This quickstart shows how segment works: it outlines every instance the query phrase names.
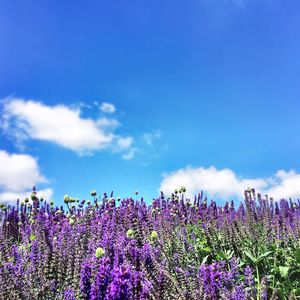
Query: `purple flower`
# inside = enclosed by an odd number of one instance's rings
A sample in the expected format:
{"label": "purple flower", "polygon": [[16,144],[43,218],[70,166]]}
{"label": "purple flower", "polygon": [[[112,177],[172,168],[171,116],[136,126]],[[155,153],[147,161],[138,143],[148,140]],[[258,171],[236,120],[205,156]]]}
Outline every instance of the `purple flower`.
{"label": "purple flower", "polygon": [[121,300],[130,299],[131,294],[132,290],[132,283],[131,281],[132,277],[130,267],[126,266],[123,266],[116,268],[113,270],[112,281],[108,287],[108,294],[106,295],[106,299],[113,300]]}
{"label": "purple flower", "polygon": [[73,289],[66,289],[64,293],[64,300],[75,300],[75,297]]}
{"label": "purple flower", "polygon": [[236,258],[234,256],[232,259],[231,257],[230,264],[231,269],[230,272],[230,280],[233,281],[237,280],[239,275],[238,271],[238,267]]}
{"label": "purple flower", "polygon": [[252,286],[254,285],[254,281],[252,271],[249,265],[248,264],[244,270],[245,279],[247,287],[248,286]]}
{"label": "purple flower", "polygon": [[92,285],[91,287],[91,291],[90,296],[91,294],[91,300],[99,300],[104,299],[109,282],[110,271],[109,260],[108,258],[102,258],[99,265],[95,280]]}
{"label": "purple flower", "polygon": [[87,297],[91,296],[90,295],[91,285],[91,267],[88,262],[85,262],[82,267],[80,275],[81,276],[80,281],[80,289],[83,294]]}
{"label": "purple flower", "polygon": [[246,294],[245,290],[242,285],[237,285],[235,288],[233,293],[230,299],[233,300],[245,300],[246,298]]}
{"label": "purple flower", "polygon": [[200,278],[201,278],[205,293],[211,299],[217,299],[219,294],[219,290],[222,284],[221,280],[222,274],[217,263],[213,263],[212,265],[202,265],[200,268]]}

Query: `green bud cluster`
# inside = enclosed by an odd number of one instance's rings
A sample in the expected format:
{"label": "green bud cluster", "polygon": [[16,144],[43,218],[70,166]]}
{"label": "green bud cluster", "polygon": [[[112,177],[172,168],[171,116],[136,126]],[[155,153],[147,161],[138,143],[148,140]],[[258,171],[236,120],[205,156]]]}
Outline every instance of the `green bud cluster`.
{"label": "green bud cluster", "polygon": [[29,238],[30,241],[35,241],[36,239],[36,238],[35,234],[31,234]]}
{"label": "green bud cluster", "polygon": [[105,255],[105,251],[102,247],[98,247],[96,250],[95,254],[96,258],[100,258],[104,256]]}
{"label": "green bud cluster", "polygon": [[64,194],[64,203],[66,204],[71,203],[75,203],[76,201],[77,200],[73,197],[70,197],[70,196],[66,194],[65,196]]}
{"label": "green bud cluster", "polygon": [[4,211],[7,210],[7,206],[5,204],[1,203],[0,204],[0,209]]}
{"label": "green bud cluster", "polygon": [[156,231],[152,231],[150,237],[152,240],[157,240],[158,238],[158,233]]}
{"label": "green bud cluster", "polygon": [[30,197],[31,197],[31,200],[37,200],[38,199],[35,192],[33,192]]}
{"label": "green bud cluster", "polygon": [[98,194],[97,193],[96,190],[92,190],[90,193],[91,196],[94,197]]}
{"label": "green bud cluster", "polygon": [[127,238],[132,239],[134,238],[134,231],[132,229],[128,229],[127,234],[126,232]]}

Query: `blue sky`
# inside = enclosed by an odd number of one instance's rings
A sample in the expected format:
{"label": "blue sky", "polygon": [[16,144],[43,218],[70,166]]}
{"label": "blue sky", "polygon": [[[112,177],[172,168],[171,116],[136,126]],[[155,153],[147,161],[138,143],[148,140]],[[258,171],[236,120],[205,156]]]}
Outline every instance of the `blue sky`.
{"label": "blue sky", "polygon": [[250,185],[278,197],[289,196],[300,197],[299,123],[300,111],[300,37],[300,5],[298,1],[242,0],[151,1],[24,1],[4,1],[0,2],[0,71],[1,135],[0,200],[6,201],[25,192],[33,184],[60,203],[65,193],[85,199],[94,188],[101,192],[114,190],[116,195],[131,196],[136,189],[148,200],[158,195],[160,187],[169,192],[183,183],[191,194],[203,189],[214,198],[238,197],[244,187]]}

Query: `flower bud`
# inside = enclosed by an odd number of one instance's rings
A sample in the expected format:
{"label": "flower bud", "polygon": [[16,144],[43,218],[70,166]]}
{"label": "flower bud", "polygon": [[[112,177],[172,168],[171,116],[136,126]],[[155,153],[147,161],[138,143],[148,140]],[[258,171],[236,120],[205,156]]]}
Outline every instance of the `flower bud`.
{"label": "flower bud", "polygon": [[98,247],[96,250],[95,255],[97,258],[100,258],[104,256],[105,255],[105,251],[102,247]]}
{"label": "flower bud", "polygon": [[29,238],[30,241],[35,241],[36,240],[36,236],[33,234],[31,234]]}
{"label": "flower bud", "polygon": [[96,190],[92,190],[90,193],[91,196],[95,197],[97,194]]}
{"label": "flower bud", "polygon": [[156,240],[158,237],[158,233],[156,231],[152,231],[150,236],[152,240]]}
{"label": "flower bud", "polygon": [[7,207],[4,203],[1,207],[2,210],[5,211],[7,210]]}
{"label": "flower bud", "polygon": [[127,234],[126,232],[127,238],[132,239],[134,238],[134,231],[132,229],[128,229]]}
{"label": "flower bud", "polygon": [[31,200],[36,200],[37,198],[36,194],[33,192],[31,195]]}

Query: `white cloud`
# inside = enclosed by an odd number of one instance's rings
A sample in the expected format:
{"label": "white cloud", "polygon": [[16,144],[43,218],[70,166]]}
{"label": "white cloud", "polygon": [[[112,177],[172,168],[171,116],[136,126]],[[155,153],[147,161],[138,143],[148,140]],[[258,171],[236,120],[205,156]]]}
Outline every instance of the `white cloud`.
{"label": "white cloud", "polygon": [[115,106],[113,104],[105,102],[103,102],[100,107],[100,109],[102,112],[109,113],[114,113],[116,110]]}
{"label": "white cloud", "polygon": [[153,145],[153,141],[156,139],[162,138],[161,137],[161,131],[159,130],[155,130],[153,131],[148,133],[144,133],[143,138],[147,145],[151,146]]}
{"label": "white cloud", "polygon": [[31,156],[22,154],[10,154],[5,151],[0,150],[0,187],[6,189],[13,191],[17,191],[25,189],[32,186],[37,183],[42,183],[47,181],[40,173],[38,165],[36,159]]}
{"label": "white cloud", "polygon": [[300,197],[300,174],[297,173],[293,170],[287,171],[287,172],[283,170],[278,170],[271,180],[272,184],[267,191],[267,193],[275,198],[275,197],[280,198],[289,198],[289,197],[293,199]]}
{"label": "white cloud", "polygon": [[[20,201],[24,200],[25,198],[29,198],[30,200],[30,196],[32,192],[27,190],[28,191],[18,192],[6,191],[0,193],[0,202],[5,203],[13,203],[17,201],[17,199],[20,199]],[[50,201],[52,197],[53,193],[53,190],[50,188],[46,189],[40,190],[37,191],[37,196],[39,197],[43,197],[45,200]]]}
{"label": "white cloud", "polygon": [[26,100],[19,98],[9,98],[4,100],[2,122],[1,126],[5,133],[14,137],[17,143],[29,139],[33,139],[53,142],[61,146],[74,151],[81,155],[90,154],[97,150],[113,147],[122,137],[114,134],[114,130],[120,123],[115,119],[103,118],[96,120],[81,117],[81,112],[79,107],[69,107],[65,105],[48,106],[40,102],[32,100]]}
{"label": "white cloud", "polygon": [[135,155],[138,150],[137,148],[131,148],[127,153],[122,155],[122,158],[125,160],[129,160],[133,159]]}
{"label": "white cloud", "polygon": [[195,168],[188,166],[187,167],[164,175],[164,178],[159,189],[169,195],[177,188],[184,186],[187,188],[187,195],[190,197],[198,193],[202,190],[208,195],[213,198],[222,198],[226,200],[232,197],[243,198],[244,190],[250,187],[263,194],[267,194],[275,199],[286,198],[290,197],[295,198],[300,197],[300,174],[298,174],[292,170],[288,172],[281,170],[271,177],[265,178],[244,178],[237,176],[231,169],[224,169],[218,170],[214,167],[204,168],[203,167]]}
{"label": "white cloud", "polygon": [[[6,151],[0,150],[0,201],[6,201],[4,202],[14,201],[18,198],[23,197],[26,192],[33,186],[39,183],[46,183],[47,179],[40,173],[39,167],[36,159],[30,155],[20,154],[10,154]],[[52,189],[48,188],[39,193],[43,193],[45,198],[52,195]]]}

